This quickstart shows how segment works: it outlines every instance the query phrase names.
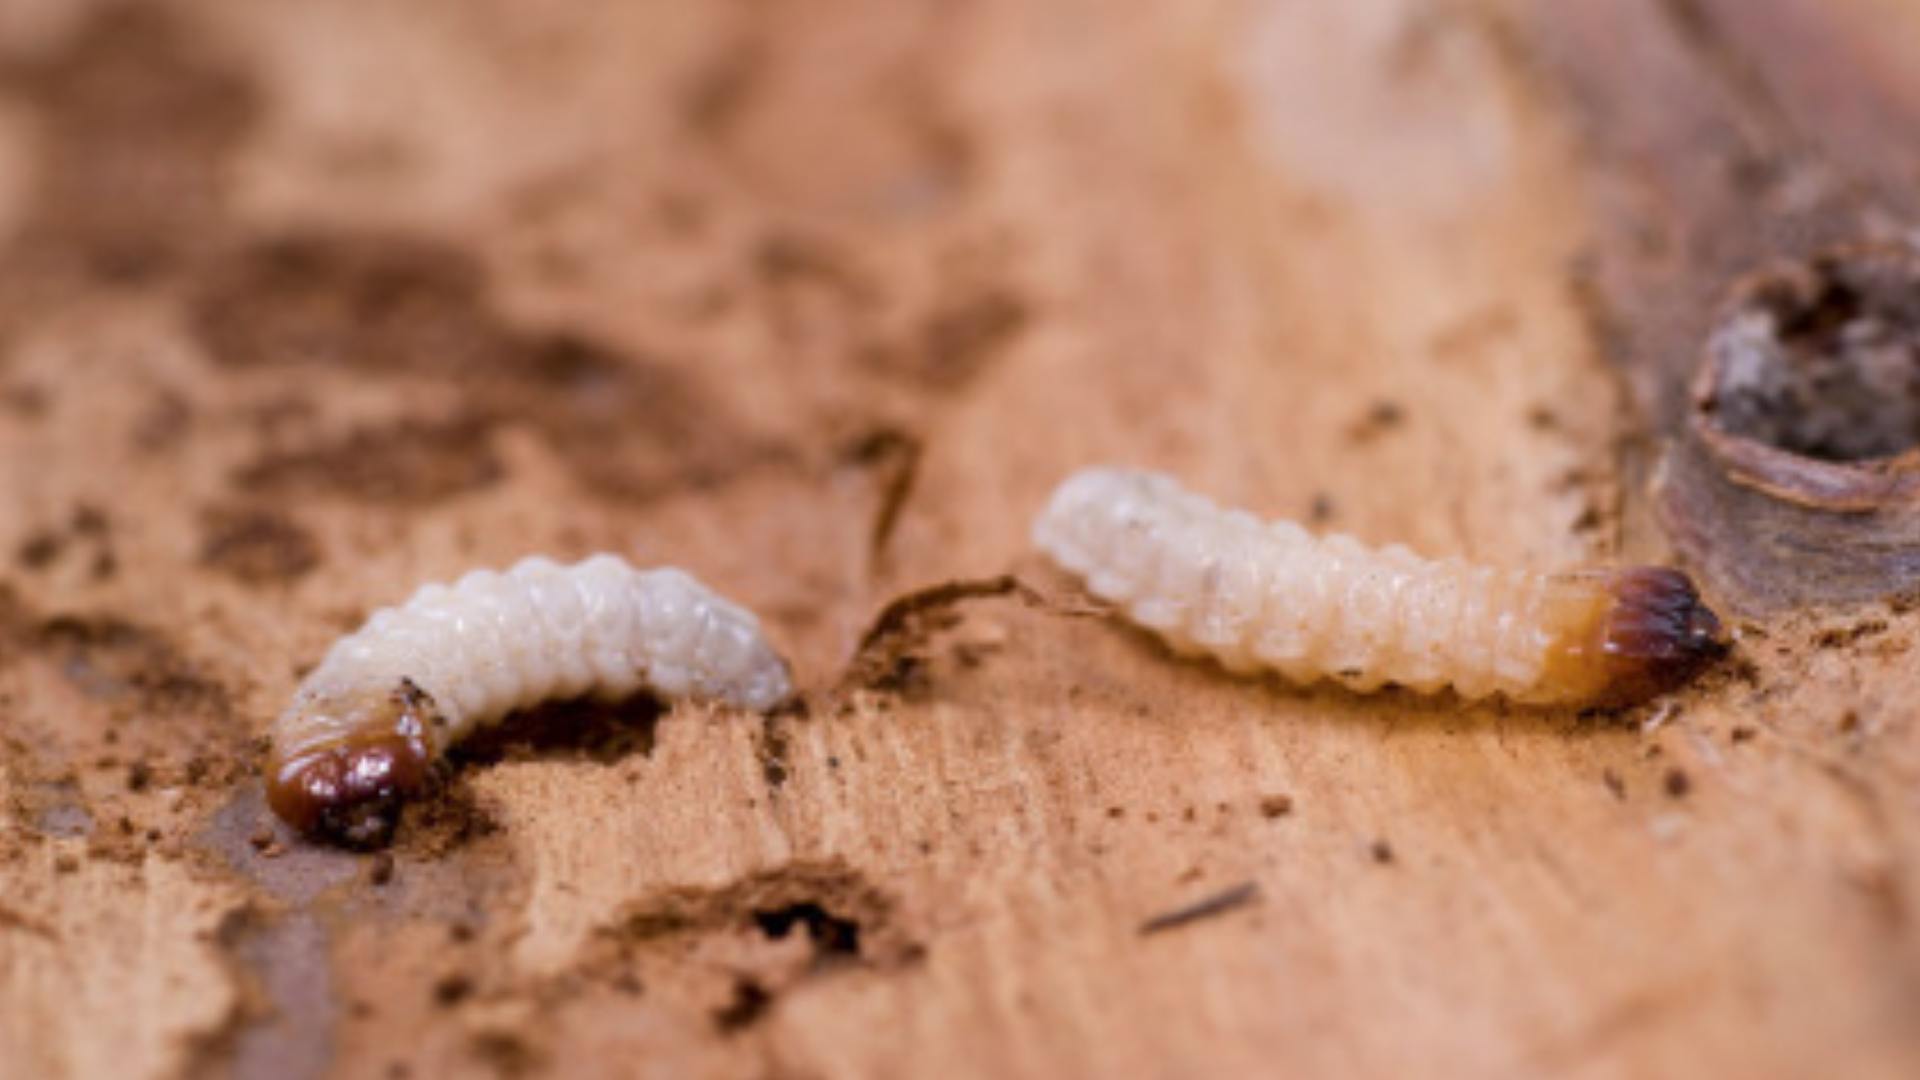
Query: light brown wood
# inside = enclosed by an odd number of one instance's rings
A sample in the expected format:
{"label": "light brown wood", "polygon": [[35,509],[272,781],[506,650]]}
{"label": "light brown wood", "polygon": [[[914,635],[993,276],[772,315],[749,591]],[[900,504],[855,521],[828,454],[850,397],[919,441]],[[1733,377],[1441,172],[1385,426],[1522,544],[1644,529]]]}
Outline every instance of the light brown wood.
{"label": "light brown wood", "polygon": [[[1443,555],[1534,567],[1668,555],[1646,492],[1720,290],[1763,258],[1911,227],[1920,142],[1920,15],[1895,0],[1050,3],[416,4],[47,4],[0,2],[0,1015],[5,1076],[1910,1076],[1920,1069],[1920,683],[1910,605],[1793,611],[1744,625],[1735,659],[1686,691],[1619,716],[1593,716],[1235,680],[1097,617],[1029,549],[1025,531],[1054,482],[1093,461],[1160,467],[1225,501]],[[382,858],[318,849],[272,826],[259,796],[257,734],[332,639],[419,584],[538,552],[571,559],[600,549],[684,567],[760,612],[809,691],[805,716],[557,707],[480,748]],[[1006,572],[1039,590],[923,611],[853,664],[866,627],[902,593]],[[1238,903],[1147,934],[1143,925],[1250,884]]]}

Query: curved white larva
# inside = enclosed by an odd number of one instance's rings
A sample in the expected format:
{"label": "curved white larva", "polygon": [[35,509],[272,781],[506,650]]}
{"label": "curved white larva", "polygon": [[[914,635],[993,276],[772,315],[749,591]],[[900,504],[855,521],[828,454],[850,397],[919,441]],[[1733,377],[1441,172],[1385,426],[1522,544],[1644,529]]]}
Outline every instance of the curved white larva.
{"label": "curved white larva", "polygon": [[402,605],[377,611],[359,631],[337,642],[303,683],[276,727],[276,735],[298,744],[305,702],[343,692],[386,691],[406,679],[432,697],[446,721],[442,747],[512,712],[541,702],[588,696],[619,700],[647,688],[667,698],[694,697],[761,711],[774,707],[791,692],[787,666],[760,635],[756,618],[678,569],[637,570],[616,556],[602,554],[568,568],[543,557],[527,558],[505,572],[473,571],[452,585],[428,584]]}
{"label": "curved white larva", "polygon": [[358,844],[381,842],[397,820],[399,804],[423,790],[431,763],[476,728],[540,702],[588,696],[618,700],[645,688],[663,697],[709,700],[761,712],[777,706],[792,693],[787,666],[760,633],[755,617],[677,569],[641,571],[612,555],[598,555],[571,567],[534,556],[504,572],[475,571],[451,585],[426,585],[400,606],[379,610],[355,633],[336,642],[273,725],[268,794],[277,813],[300,828]]}
{"label": "curved white larva", "polygon": [[1056,562],[1183,654],[1207,654],[1235,673],[1267,669],[1304,684],[1323,677],[1364,692],[1390,682],[1427,693],[1450,686],[1467,698],[1499,693],[1528,703],[1630,698],[1670,683],[1719,648],[1719,625],[1682,573],[1651,568],[1547,574],[1472,567],[1458,560],[1428,561],[1399,546],[1372,551],[1346,535],[1316,538],[1291,522],[1266,523],[1244,512],[1223,509],[1160,474],[1099,466],[1082,471],[1061,484],[1034,527],[1034,542]]}

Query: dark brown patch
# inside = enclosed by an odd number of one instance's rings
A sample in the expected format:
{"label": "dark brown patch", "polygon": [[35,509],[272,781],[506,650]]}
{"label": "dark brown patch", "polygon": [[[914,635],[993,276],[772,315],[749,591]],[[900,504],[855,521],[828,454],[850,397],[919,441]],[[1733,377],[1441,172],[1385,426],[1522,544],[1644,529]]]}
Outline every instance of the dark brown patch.
{"label": "dark brown patch", "polygon": [[857,919],[841,916],[814,901],[801,901],[774,908],[755,909],[752,914],[755,923],[769,938],[784,939],[797,928],[803,932],[814,951],[816,965],[829,965],[861,957],[861,924]]}
{"label": "dark brown patch", "polygon": [[779,716],[770,716],[763,719],[758,749],[764,778],[769,788],[776,791],[784,786],[790,774],[791,743],[783,719]]}
{"label": "dark brown patch", "polygon": [[996,356],[1006,349],[1028,325],[1031,315],[1027,303],[1009,291],[990,291],[959,299],[927,315],[910,347],[895,353],[895,368],[935,390],[952,390],[972,383]]}
{"label": "dark brown patch", "polygon": [[109,616],[56,616],[43,620],[29,632],[29,646],[56,657],[67,680],[86,695],[110,704],[131,706],[149,720],[186,716],[231,719],[230,700],[224,688],[203,674],[161,634],[136,624]]}
{"label": "dark brown patch", "polygon": [[40,179],[28,225],[14,250],[39,272],[73,263],[75,269],[113,280],[144,279],[169,270],[219,236],[224,212],[226,162],[252,125],[259,111],[258,97],[250,80],[205,50],[205,38],[160,4],[115,4],[102,7],[63,53],[47,62],[0,71],[0,78],[19,87],[45,114]]}
{"label": "dark brown patch", "polygon": [[1274,794],[1262,797],[1259,806],[1261,815],[1269,819],[1274,819],[1286,816],[1294,810],[1294,800],[1288,794]]}
{"label": "dark brown patch", "polygon": [[1348,426],[1347,437],[1358,445],[1370,442],[1401,427],[1406,419],[1405,409],[1398,403],[1388,399],[1381,399],[1371,404],[1364,414]]}
{"label": "dark brown patch", "polygon": [[395,837],[394,850],[414,862],[435,863],[445,859],[451,853],[464,849],[498,835],[501,827],[461,775],[456,773],[437,783],[432,796],[413,805],[407,815],[407,827]]}
{"label": "dark brown patch", "polygon": [[739,30],[725,39],[713,57],[695,71],[681,90],[679,111],[694,136],[717,142],[727,137],[736,121],[751,105],[762,89],[768,65],[768,49],[751,21],[743,21]]}
{"label": "dark brown patch", "polygon": [[42,530],[30,534],[19,546],[16,552],[16,560],[24,569],[41,570],[52,564],[59,556],[64,545],[63,538],[57,533]]}
{"label": "dark brown patch", "polygon": [[547,703],[514,713],[500,723],[478,729],[450,750],[447,757],[457,765],[492,765],[507,761],[559,760],[592,762],[606,766],[634,756],[649,757],[654,749],[658,722],[664,711],[660,701],[644,694],[617,703],[588,700]]}
{"label": "dark brown patch", "polygon": [[280,512],[255,506],[214,507],[202,514],[202,535],[199,563],[249,584],[286,583],[301,577],[319,565],[320,557],[317,543],[308,531]]}
{"label": "dark brown patch", "polygon": [[[52,395],[43,387],[28,383],[13,383],[0,388],[0,405],[22,421],[37,422],[45,418],[52,401]],[[6,357],[4,342],[0,340],[0,368],[4,368]]]}
{"label": "dark brown patch", "polygon": [[1604,786],[1613,797],[1618,800],[1624,800],[1626,796],[1626,786],[1622,777],[1614,769],[1609,768],[1602,771],[1602,781]]}
{"label": "dark brown patch", "polygon": [[756,467],[791,467],[797,458],[793,448],[772,444],[743,431],[726,407],[680,371],[680,366],[623,354],[590,339],[570,334],[517,334],[504,381],[480,388],[490,414],[500,420],[527,423],[538,431],[586,485],[605,495],[644,502],[676,491],[710,489]]}
{"label": "dark brown patch", "polygon": [[33,531],[22,542],[15,556],[22,567],[31,570],[45,570],[61,560],[72,550],[90,552],[95,577],[106,577],[111,571],[101,572],[100,567],[111,567],[115,561],[110,520],[104,512],[86,503],[79,503],[73,509],[65,522]]}
{"label": "dark brown patch", "polygon": [[1678,767],[1670,767],[1663,777],[1663,789],[1669,797],[1677,799],[1685,797],[1692,790],[1692,782],[1688,773]]}
{"label": "dark brown patch", "polygon": [[750,469],[791,463],[791,448],[769,444],[742,431],[724,408],[676,364],[629,353],[578,334],[523,328],[495,312],[480,268],[457,249],[422,238],[351,234],[343,236],[288,236],[240,248],[211,273],[193,303],[195,328],[217,362],[236,367],[344,368],[381,378],[432,376],[460,394],[460,416],[437,424],[406,423],[355,432],[339,445],[275,451],[243,473],[241,482],[252,489],[288,473],[309,487],[387,501],[436,498],[488,485],[501,474],[489,437],[502,425],[523,425],[537,432],[589,487],[609,496],[644,501],[678,490],[707,488]]}
{"label": "dark brown patch", "polygon": [[547,1058],[521,1034],[504,1030],[487,1030],[475,1034],[469,1039],[469,1050],[478,1061],[504,1077],[515,1078],[528,1075],[539,1069]]}
{"label": "dark brown patch", "polygon": [[774,995],[755,979],[743,977],[735,980],[732,991],[732,998],[720,1009],[714,1013],[714,1025],[722,1035],[734,1034],[753,1026],[765,1016],[774,1000]]}
{"label": "dark brown patch", "polygon": [[838,247],[819,239],[792,233],[774,233],[763,238],[754,250],[754,266],[763,284],[778,290],[812,287],[823,289],[848,302],[872,300],[873,289],[866,277]]}
{"label": "dark brown patch", "polygon": [[29,934],[51,943],[58,943],[59,934],[47,923],[0,903],[0,931],[20,932]]}
{"label": "dark brown patch", "polygon": [[465,974],[456,972],[442,977],[434,982],[432,989],[432,998],[435,1004],[442,1008],[452,1008],[471,997],[475,989],[473,979]]}
{"label": "dark brown patch", "polygon": [[121,814],[117,819],[102,823],[88,834],[86,840],[86,853],[90,860],[132,866],[141,864],[149,854],[152,842],[131,818]]}
{"label": "dark brown patch", "polygon": [[490,487],[504,475],[504,467],[493,450],[490,426],[471,417],[436,423],[402,421],[383,426],[357,428],[341,438],[292,449],[269,452],[242,468],[237,477],[240,488],[252,494],[282,498],[317,494],[352,498],[368,502],[414,506]]}
{"label": "dark brown patch", "polygon": [[1814,644],[1820,648],[1843,648],[1850,647],[1865,639],[1884,633],[1891,627],[1885,619],[1869,618],[1845,626],[1824,628],[1815,633]]}
{"label": "dark brown patch", "polygon": [[375,375],[408,372],[461,376],[498,366],[505,351],[498,326],[488,311],[483,275],[471,259],[452,247],[403,235],[345,234],[279,236],[240,247],[207,274],[192,301],[193,326],[212,357],[221,364],[238,368],[315,365],[347,368]]}

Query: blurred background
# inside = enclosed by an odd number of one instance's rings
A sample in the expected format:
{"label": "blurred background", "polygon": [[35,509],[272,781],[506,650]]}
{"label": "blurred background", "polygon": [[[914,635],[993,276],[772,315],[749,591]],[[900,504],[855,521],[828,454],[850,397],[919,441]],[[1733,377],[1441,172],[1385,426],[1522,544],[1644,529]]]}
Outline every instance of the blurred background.
{"label": "blurred background", "polygon": [[[612,5],[288,0],[0,0],[0,1072],[8,1077],[639,1076],[1910,1076],[1920,1069],[1920,804],[1910,603],[1764,611],[1747,620],[1738,663],[1681,697],[1605,718],[1233,680],[1119,627],[986,599],[929,618],[876,665],[855,650],[883,606],[915,588],[1005,573],[1068,596],[1026,542],[1030,517],[1069,471],[1099,461],[1164,468],[1224,502],[1430,553],[1533,568],[1676,557],[1649,488],[1685,422],[1692,373],[1730,283],[1763,264],[1911,231],[1920,176],[1920,8],[1903,0],[1361,0],[1213,0],[1175,5],[1074,0],[740,0]],[[601,550],[688,569],[760,613],[809,694],[805,715],[766,718],[635,704],[544,709],[462,760],[447,793],[377,858],[316,849],[277,828],[260,804],[258,736],[329,642],[421,584],[538,553],[570,560]]]}

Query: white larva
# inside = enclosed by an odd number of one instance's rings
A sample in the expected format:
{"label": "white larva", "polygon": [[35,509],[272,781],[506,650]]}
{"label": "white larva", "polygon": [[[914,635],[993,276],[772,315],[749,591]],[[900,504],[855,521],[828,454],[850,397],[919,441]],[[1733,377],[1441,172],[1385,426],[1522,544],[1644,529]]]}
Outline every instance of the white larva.
{"label": "white larva", "polygon": [[1233,672],[1273,671],[1304,685],[1325,677],[1361,692],[1392,683],[1428,693],[1451,687],[1468,698],[1497,694],[1532,703],[1613,703],[1638,699],[1675,684],[1723,649],[1719,623],[1683,573],[1657,567],[1546,573],[1474,567],[1456,559],[1429,562],[1399,545],[1375,551],[1342,534],[1316,538],[1293,522],[1264,522],[1245,512],[1223,509],[1161,474],[1099,466],[1081,471],[1059,487],[1034,527],[1034,540],[1055,562],[1183,654],[1211,656]]}
{"label": "white larva", "polygon": [[335,643],[274,724],[267,776],[270,806],[294,827],[354,846],[379,845],[390,835],[404,802],[426,789],[439,756],[478,727],[540,702],[589,696],[620,700],[645,688],[667,699],[692,698],[763,712],[780,704],[792,691],[787,666],[761,635],[755,617],[677,569],[639,571],[615,556],[601,554],[569,567],[535,556],[503,573],[476,570],[452,585],[427,584],[402,605],[379,610],[357,632]]}

